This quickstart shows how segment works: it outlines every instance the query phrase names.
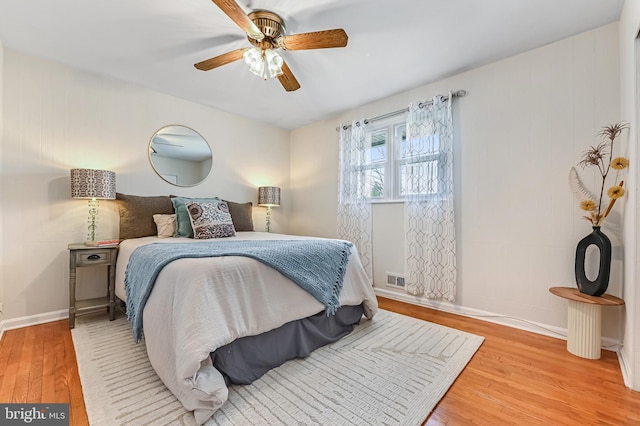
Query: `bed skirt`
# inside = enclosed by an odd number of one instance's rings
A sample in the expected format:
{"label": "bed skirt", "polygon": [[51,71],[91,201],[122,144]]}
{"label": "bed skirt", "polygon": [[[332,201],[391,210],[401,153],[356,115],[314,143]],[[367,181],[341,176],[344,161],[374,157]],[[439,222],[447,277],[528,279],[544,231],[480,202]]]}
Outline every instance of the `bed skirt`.
{"label": "bed skirt", "polygon": [[211,354],[213,365],[223,376],[227,386],[250,384],[272,369],[291,359],[305,357],[318,348],[336,341],[349,334],[359,322],[363,314],[362,304],[357,306],[341,306],[334,315],[327,316],[326,312],[322,311],[313,316],[289,322],[275,329],[258,335],[243,337],[219,348]]}

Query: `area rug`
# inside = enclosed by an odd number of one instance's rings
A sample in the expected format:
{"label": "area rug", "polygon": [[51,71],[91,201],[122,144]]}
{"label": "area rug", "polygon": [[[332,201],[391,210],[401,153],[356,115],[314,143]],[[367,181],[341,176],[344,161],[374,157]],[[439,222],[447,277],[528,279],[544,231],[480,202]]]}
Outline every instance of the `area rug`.
{"label": "area rug", "polygon": [[[335,343],[316,350],[309,357],[290,361],[268,373],[251,385],[230,387],[229,399],[205,425],[418,425],[422,423],[468,363],[483,341],[483,337],[379,309],[372,321],[363,320],[351,334]],[[102,316],[80,316],[72,333],[87,412],[91,425],[196,425],[192,413],[185,410],[156,375],[148,360],[145,345],[133,343],[131,327],[124,316],[110,322]]]}

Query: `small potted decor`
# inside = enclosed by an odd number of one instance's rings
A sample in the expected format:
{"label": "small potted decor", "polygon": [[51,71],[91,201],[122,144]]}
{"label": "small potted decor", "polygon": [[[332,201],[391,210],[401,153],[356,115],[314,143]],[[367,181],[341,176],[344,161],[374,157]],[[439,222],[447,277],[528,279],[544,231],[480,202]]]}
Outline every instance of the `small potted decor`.
{"label": "small potted decor", "polygon": [[[591,223],[593,231],[579,242],[576,249],[575,270],[576,282],[580,292],[593,296],[600,296],[605,293],[609,282],[611,259],[611,243],[609,239],[601,230],[601,225],[611,211],[617,200],[625,195],[624,180],[619,180],[621,172],[628,167],[629,161],[626,157],[613,157],[615,139],[628,127],[628,123],[617,123],[603,127],[598,134],[603,140],[596,146],[592,146],[584,152],[581,161],[577,164],[583,168],[595,167],[601,177],[601,182],[598,193],[594,194],[586,188],[581,180],[575,167],[571,168],[569,178],[571,189],[580,201],[580,208],[588,214],[582,217]],[[587,247],[594,245],[600,250],[600,262],[597,276],[593,281],[586,276],[585,267],[585,258]],[[606,185],[613,185],[608,187],[605,194]],[[604,198],[606,194],[608,201]]]}

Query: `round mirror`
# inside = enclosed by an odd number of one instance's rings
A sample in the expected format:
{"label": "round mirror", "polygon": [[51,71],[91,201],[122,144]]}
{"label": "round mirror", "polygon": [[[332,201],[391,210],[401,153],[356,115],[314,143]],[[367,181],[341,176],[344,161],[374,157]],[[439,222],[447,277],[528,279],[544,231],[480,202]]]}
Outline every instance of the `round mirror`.
{"label": "round mirror", "polygon": [[180,125],[170,125],[159,129],[152,137],[149,144],[149,160],[156,173],[167,182],[177,186],[194,186],[203,181],[209,175],[212,165],[212,155],[210,147],[204,138],[194,130],[188,127]]}

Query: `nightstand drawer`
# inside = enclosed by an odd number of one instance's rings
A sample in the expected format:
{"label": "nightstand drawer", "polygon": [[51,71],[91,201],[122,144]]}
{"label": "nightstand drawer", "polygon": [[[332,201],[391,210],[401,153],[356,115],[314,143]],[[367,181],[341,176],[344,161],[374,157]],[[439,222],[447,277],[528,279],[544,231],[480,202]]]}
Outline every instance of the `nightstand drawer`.
{"label": "nightstand drawer", "polygon": [[84,250],[78,253],[77,254],[76,266],[89,266],[103,264],[112,264],[112,258],[113,250],[99,250]]}

